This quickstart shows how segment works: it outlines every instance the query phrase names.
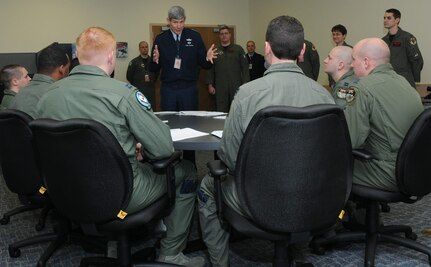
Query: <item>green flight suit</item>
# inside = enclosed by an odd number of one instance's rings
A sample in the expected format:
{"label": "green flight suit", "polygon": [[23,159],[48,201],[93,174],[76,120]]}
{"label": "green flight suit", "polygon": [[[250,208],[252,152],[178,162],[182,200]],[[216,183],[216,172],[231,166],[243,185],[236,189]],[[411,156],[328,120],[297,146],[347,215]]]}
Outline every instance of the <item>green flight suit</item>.
{"label": "green flight suit", "polygon": [[319,73],[320,67],[320,62],[319,55],[316,48],[315,48],[314,44],[309,41],[305,40],[304,42],[306,46],[305,52],[303,57],[303,61],[299,60],[298,61],[298,65],[303,71],[305,75],[314,80],[317,81]]}
{"label": "green flight suit", "polygon": [[400,75],[406,78],[413,88],[417,89],[416,88],[415,82],[420,82],[420,74],[423,67],[424,62],[415,37],[411,34],[399,28],[396,34],[392,36],[388,33],[387,35],[382,38],[388,45],[390,50],[390,62],[396,72]]}
{"label": "green flight suit", "polygon": [[[158,159],[168,157],[174,150],[169,127],[157,118],[152,111],[148,102],[142,93],[129,84],[111,78],[98,67],[86,65],[79,65],[74,68],[68,77],[54,83],[42,97],[37,106],[38,118],[49,118],[59,120],[64,120],[72,118],[88,118],[101,122],[112,132],[127,155],[133,171],[134,176],[132,197],[126,211],[132,213],[149,205],[166,192],[166,180],[160,175],[153,172],[150,164],[139,162],[136,157],[135,149],[138,142],[142,144],[142,151],[148,159]],[[163,220],[167,227],[167,236],[161,240],[161,254],[166,255],[177,255],[185,248],[194,208],[197,182],[195,168],[189,161],[183,161],[176,166],[176,201],[174,210]]]}
{"label": "green flight suit", "polygon": [[419,95],[404,78],[396,73],[390,64],[383,64],[378,66],[366,76],[361,78],[356,86],[351,86],[349,91],[342,94],[337,94],[338,101],[345,101],[345,113],[353,148],[362,148],[372,153],[376,159],[368,161],[355,160],[353,183],[390,191],[398,191],[397,183],[395,177],[395,165],[398,151],[406,133],[416,118],[424,109]]}
{"label": "green flight suit", "polygon": [[5,89],[4,91],[4,95],[2,101],[0,105],[0,109],[5,109],[9,108],[10,104],[17,93],[9,89]]}
{"label": "green flight suit", "polygon": [[29,85],[24,88],[18,93],[10,104],[9,108],[19,110],[24,112],[34,118],[37,116],[37,112],[36,108],[37,104],[44,93],[47,92],[51,84],[55,82],[51,77],[43,74],[36,73],[30,82]]}
{"label": "green flight suit", "polygon": [[[264,107],[275,105],[284,105],[301,107],[315,104],[324,103],[334,104],[334,100],[328,91],[319,84],[304,75],[301,69],[294,63],[272,64],[262,77],[241,86],[232,104],[231,110],[226,120],[221,141],[221,146],[218,152],[218,156],[227,166],[232,174],[235,170],[236,160],[242,139],[248,125],[254,114]],[[214,267],[229,265],[228,255],[229,251],[229,233],[222,229],[216,213],[216,206],[214,198],[214,191],[213,178],[208,175],[203,178],[198,195],[200,220],[203,238],[207,246],[211,261]],[[241,214],[247,217],[247,212],[241,207],[236,190],[233,176],[228,175],[222,184],[222,196],[225,203]]]}
{"label": "green flight suit", "polygon": [[[128,81],[134,86],[138,88],[145,96],[149,101],[152,107],[156,107],[156,94],[155,83],[157,79],[158,75],[155,73],[149,71],[149,66],[152,59],[150,56],[144,58],[140,55],[130,61],[127,69],[126,76]],[[148,76],[149,81],[145,81],[145,76]]]}
{"label": "green flight suit", "polygon": [[216,99],[216,107],[217,111],[228,112],[233,99],[240,86],[250,80],[249,76],[248,61],[245,56],[243,48],[236,44],[231,44],[225,48],[219,44],[217,47],[218,55],[211,69],[207,71],[207,80],[206,84],[211,84],[215,87],[216,91],[215,95]]}
{"label": "green flight suit", "polygon": [[337,105],[339,105],[343,107],[347,104],[346,103],[345,99],[341,99],[336,96],[339,94],[344,94],[348,91],[351,86],[355,86],[358,82],[359,81],[352,70],[346,72],[337,82],[336,81],[332,87],[332,95]]}

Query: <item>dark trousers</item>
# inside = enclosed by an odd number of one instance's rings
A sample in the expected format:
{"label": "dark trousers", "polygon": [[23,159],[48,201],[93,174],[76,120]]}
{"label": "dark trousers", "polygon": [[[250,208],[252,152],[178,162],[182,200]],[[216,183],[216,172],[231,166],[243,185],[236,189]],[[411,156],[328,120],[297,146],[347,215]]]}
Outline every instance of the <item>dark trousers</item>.
{"label": "dark trousers", "polygon": [[197,105],[197,86],[196,82],[189,83],[185,84],[178,83],[172,82],[174,83],[162,83],[161,88],[161,111],[178,111],[197,110],[198,106]]}

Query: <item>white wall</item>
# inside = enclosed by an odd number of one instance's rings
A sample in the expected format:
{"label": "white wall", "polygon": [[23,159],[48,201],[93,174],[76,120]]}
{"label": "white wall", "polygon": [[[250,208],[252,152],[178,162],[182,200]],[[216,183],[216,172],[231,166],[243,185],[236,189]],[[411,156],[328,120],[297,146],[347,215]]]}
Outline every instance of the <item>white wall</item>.
{"label": "white wall", "polygon": [[429,24],[428,19],[431,8],[431,1],[427,0],[346,0],[274,0],[267,1],[255,0],[250,0],[250,21],[252,32],[252,38],[261,43],[258,47],[263,52],[264,35],[268,22],[273,18],[280,15],[289,15],[295,17],[301,21],[305,29],[306,38],[314,43],[320,55],[321,63],[321,71],[319,77],[319,81],[324,84],[327,84],[327,75],[322,70],[323,60],[332,48],[331,27],[337,24],[342,24],[346,26],[348,31],[347,38],[347,42],[352,45],[361,39],[368,37],[381,37],[385,35],[387,31],[383,28],[383,19],[384,11],[390,8],[396,8],[400,10],[402,15],[400,26],[405,30],[416,36],[421,51],[425,61],[421,83],[431,83],[431,35],[429,32]]}
{"label": "white wall", "polygon": [[[221,24],[236,25],[237,43],[244,47],[247,40],[252,39],[256,41],[257,51],[263,52],[265,31],[268,23],[274,17],[286,14],[297,17],[303,24],[306,32],[306,37],[316,45],[322,62],[333,46],[330,29],[333,25],[341,23],[347,27],[348,31],[347,41],[352,45],[362,38],[374,36],[380,37],[386,34],[383,24],[384,10],[392,7],[400,9],[402,14],[401,27],[416,36],[425,61],[425,65],[422,74],[422,83],[431,83],[431,51],[429,47],[431,40],[427,20],[431,4],[430,0],[281,0],[220,0],[216,1],[204,0],[180,0],[175,2],[166,0],[37,0],[0,0],[1,35],[0,52],[35,52],[55,41],[67,43],[74,42],[79,33],[89,26],[100,26],[112,31],[119,41],[129,42],[129,58],[117,60],[116,79],[124,80],[128,62],[138,54],[137,47],[139,40],[150,40],[150,23],[165,23],[169,6],[180,5],[185,8],[187,17],[186,24],[216,25]],[[320,83],[327,83],[326,75],[321,71],[319,78]]]}
{"label": "white wall", "polygon": [[86,28],[90,26],[101,26],[112,32],[116,37],[117,41],[124,41],[129,43],[129,57],[124,59],[118,59],[115,74],[116,79],[124,80],[128,62],[134,57],[138,55],[138,43],[142,40],[150,41],[150,23],[166,23],[168,9],[174,5],[181,5],[186,11],[186,24],[213,25],[225,24],[236,25],[237,40],[241,45],[248,40],[250,34],[249,15],[249,0],[220,0],[216,1],[204,0],[183,0],[174,2],[166,0],[43,0],[34,1],[27,0],[0,0],[0,15],[1,21],[0,34],[1,38],[0,47],[0,53],[19,52],[36,52],[52,42],[73,43],[78,35]]}

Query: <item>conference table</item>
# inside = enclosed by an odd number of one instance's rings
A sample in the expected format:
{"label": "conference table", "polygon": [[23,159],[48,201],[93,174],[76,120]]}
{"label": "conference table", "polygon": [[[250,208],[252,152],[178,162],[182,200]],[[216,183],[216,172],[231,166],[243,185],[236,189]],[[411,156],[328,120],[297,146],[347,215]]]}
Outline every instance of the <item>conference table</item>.
{"label": "conference table", "polygon": [[211,132],[223,130],[225,119],[224,120],[226,114],[218,112],[207,112],[203,111],[197,112],[187,112],[156,112],[156,115],[170,127],[172,134],[174,130],[180,129],[184,130],[188,128],[201,132],[208,133],[208,134],[202,136],[194,137],[178,140],[173,139],[173,145],[176,150],[188,150],[192,151],[201,150],[218,150],[220,143],[220,138],[211,134]]}

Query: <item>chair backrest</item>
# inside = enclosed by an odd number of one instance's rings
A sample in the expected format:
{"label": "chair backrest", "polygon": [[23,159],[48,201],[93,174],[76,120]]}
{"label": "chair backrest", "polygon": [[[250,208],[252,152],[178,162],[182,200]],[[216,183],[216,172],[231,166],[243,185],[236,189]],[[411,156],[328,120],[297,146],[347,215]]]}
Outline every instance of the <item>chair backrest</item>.
{"label": "chair backrest", "polygon": [[43,180],[55,208],[65,216],[75,222],[85,224],[102,223],[114,219],[120,210],[125,210],[130,200],[133,184],[133,173],[127,157],[117,140],[110,131],[101,123],[88,119],[73,119],[62,121],[58,121],[47,119],[38,119],[30,123],[34,136],[33,143],[37,161],[42,175]]}
{"label": "chair backrest", "polygon": [[248,126],[243,139],[237,159],[235,180],[241,203],[248,209],[253,221],[262,228],[274,231],[289,233],[306,232],[323,228],[334,224],[347,199],[351,189],[353,160],[350,137],[342,109],[334,105],[322,104],[300,108],[283,106],[274,106],[265,108],[256,113]]}
{"label": "chair backrest", "polygon": [[42,184],[42,180],[39,173],[34,157],[33,149],[31,143],[33,136],[29,124],[33,119],[25,113],[18,110],[7,109],[0,111],[0,163],[3,173],[4,179],[9,189],[13,192],[20,195],[29,195],[37,193]]}
{"label": "chair backrest", "polygon": [[431,163],[431,109],[425,109],[418,117],[412,125],[404,138],[399,150],[397,158],[395,174],[397,179],[397,184],[401,192],[410,196],[423,196],[431,192],[431,174],[429,166]]}

